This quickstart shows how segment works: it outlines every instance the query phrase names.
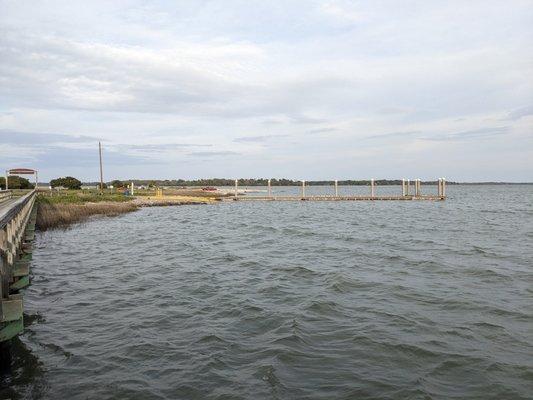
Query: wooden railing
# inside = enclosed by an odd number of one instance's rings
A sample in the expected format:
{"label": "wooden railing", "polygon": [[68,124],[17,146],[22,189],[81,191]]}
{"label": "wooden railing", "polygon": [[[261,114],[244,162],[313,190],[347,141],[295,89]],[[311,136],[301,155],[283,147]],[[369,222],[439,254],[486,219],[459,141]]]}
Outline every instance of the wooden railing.
{"label": "wooden railing", "polygon": [[12,191],[8,190],[2,190],[4,191],[0,191],[0,204],[3,201],[7,200],[11,198],[12,198]]}
{"label": "wooden railing", "polygon": [[29,262],[32,256],[30,243],[33,239],[34,235],[36,212],[34,208],[37,191],[33,190],[20,198],[3,205],[0,201],[0,325],[0,342],[8,340],[23,330],[22,311],[22,298],[18,291],[29,284]]}

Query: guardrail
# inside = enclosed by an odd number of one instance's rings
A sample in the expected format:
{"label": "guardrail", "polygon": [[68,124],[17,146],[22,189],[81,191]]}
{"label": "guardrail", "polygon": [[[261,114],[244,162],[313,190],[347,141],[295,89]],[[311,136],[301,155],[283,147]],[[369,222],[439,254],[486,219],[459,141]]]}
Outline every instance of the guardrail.
{"label": "guardrail", "polygon": [[11,202],[4,207],[0,204],[0,342],[8,340],[15,336],[23,330],[22,309],[22,296],[18,294],[19,290],[29,285],[29,261],[32,257],[30,240],[33,240],[36,211],[34,207],[37,192],[33,189],[31,192]]}

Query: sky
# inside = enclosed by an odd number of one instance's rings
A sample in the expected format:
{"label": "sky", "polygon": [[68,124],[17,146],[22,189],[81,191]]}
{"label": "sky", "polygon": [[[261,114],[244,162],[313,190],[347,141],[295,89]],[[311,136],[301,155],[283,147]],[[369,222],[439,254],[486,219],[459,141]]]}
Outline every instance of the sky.
{"label": "sky", "polygon": [[105,179],[167,179],[281,177],[296,179],[445,178],[455,181],[533,181],[533,1],[508,0],[392,1],[234,0],[206,1],[48,1],[0,0],[0,169],[20,167],[37,168],[42,181],[69,174],[85,181],[98,181],[98,141],[102,141]]}

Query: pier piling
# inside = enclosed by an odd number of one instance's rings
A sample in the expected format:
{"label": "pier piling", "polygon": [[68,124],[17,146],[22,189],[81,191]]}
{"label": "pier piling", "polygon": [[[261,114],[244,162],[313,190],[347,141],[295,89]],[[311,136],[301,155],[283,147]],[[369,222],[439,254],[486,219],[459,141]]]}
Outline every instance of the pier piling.
{"label": "pier piling", "polygon": [[305,198],[305,180],[302,180],[302,198]]}
{"label": "pier piling", "polygon": [[268,179],[268,196],[271,197],[272,197],[271,179]]}
{"label": "pier piling", "polygon": [[338,197],[338,180],[335,180],[334,182],[335,192],[335,196]]}
{"label": "pier piling", "polygon": [[238,179],[235,179],[235,185],[234,194],[236,198],[238,195]]}
{"label": "pier piling", "polygon": [[375,197],[375,181],[372,177],[371,182],[371,197]]}

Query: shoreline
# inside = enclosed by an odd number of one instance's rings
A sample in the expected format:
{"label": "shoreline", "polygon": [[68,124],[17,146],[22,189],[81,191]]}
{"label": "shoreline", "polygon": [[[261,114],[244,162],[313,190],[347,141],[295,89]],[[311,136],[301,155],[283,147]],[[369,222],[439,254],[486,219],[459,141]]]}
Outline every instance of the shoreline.
{"label": "shoreline", "polygon": [[212,198],[204,198],[180,196],[169,196],[162,198],[151,197],[143,198],[137,197],[129,201],[109,201],[93,202],[71,203],[49,203],[44,201],[40,201],[36,203],[37,211],[36,229],[40,231],[45,231],[53,229],[67,228],[73,224],[85,222],[90,218],[94,216],[103,216],[112,217],[131,212],[133,212],[145,207],[160,207],[190,205],[205,205],[218,201]]}

